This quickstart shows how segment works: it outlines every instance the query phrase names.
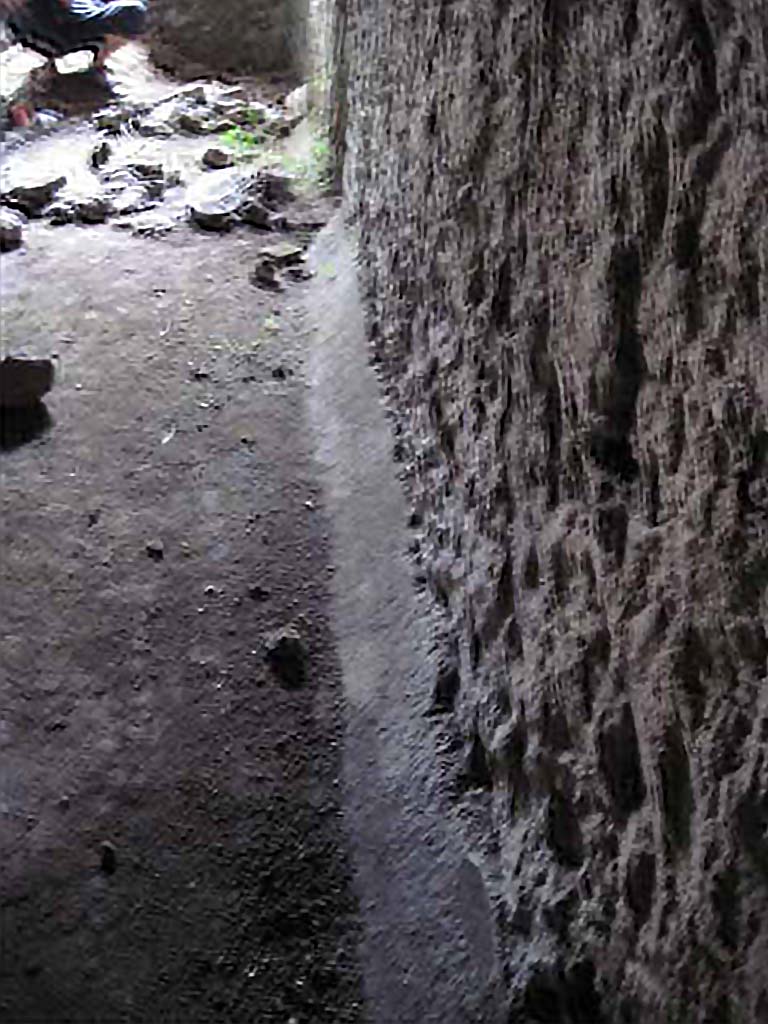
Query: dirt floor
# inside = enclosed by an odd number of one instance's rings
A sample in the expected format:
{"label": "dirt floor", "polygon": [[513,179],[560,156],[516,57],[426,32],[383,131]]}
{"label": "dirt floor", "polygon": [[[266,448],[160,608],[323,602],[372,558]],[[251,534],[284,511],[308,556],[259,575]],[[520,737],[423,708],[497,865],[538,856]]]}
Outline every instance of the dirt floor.
{"label": "dirt floor", "polygon": [[[26,252],[3,258],[2,337],[7,351],[57,356],[58,378],[37,437],[23,439],[6,419],[2,460],[0,692],[1,940],[0,1020],[6,1022],[248,1020],[344,1021],[357,1019],[354,907],[339,833],[337,673],[324,612],[326,585],[332,569],[302,418],[304,356],[299,283],[275,300],[248,283],[255,238],[202,236],[187,228],[164,239],[139,239],[109,228],[32,226]],[[304,687],[285,690],[265,664],[265,634],[294,622],[306,638],[311,668]]]}
{"label": "dirt floor", "polygon": [[[0,1024],[248,1022],[252,1024],[496,1024],[502,1011],[490,905],[478,869],[478,849],[463,842],[470,795],[457,805],[450,779],[461,753],[430,710],[440,652],[430,605],[415,586],[406,502],[392,455],[393,441],[368,356],[352,249],[334,201],[306,195],[290,208],[297,220],[333,221],[318,237],[305,229],[280,236],[241,226],[225,234],[205,233],[185,222],[182,187],[168,193],[171,229],[148,237],[112,222],[96,226],[28,223],[23,248],[3,255],[0,267],[0,353],[53,358],[57,380],[38,416],[0,421],[0,973]],[[55,167],[89,188],[88,155],[97,139],[93,126],[75,116],[45,134],[7,138],[5,169]],[[312,276],[273,294],[249,280],[260,247],[279,238],[308,246]],[[121,95],[155,98],[175,86],[135,51],[120,56]],[[301,636],[309,670],[297,686],[280,679],[267,656],[275,634],[289,627]],[[312,140],[303,125],[285,143],[285,155],[302,154]],[[178,139],[186,169],[206,139]],[[171,160],[176,140],[163,139],[156,158]]]}

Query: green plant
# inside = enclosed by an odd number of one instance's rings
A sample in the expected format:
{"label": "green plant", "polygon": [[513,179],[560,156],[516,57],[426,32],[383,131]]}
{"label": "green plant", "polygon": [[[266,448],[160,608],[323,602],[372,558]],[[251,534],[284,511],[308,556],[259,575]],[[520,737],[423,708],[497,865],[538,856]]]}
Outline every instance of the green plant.
{"label": "green plant", "polygon": [[326,191],[330,186],[332,181],[332,152],[327,129],[318,113],[313,111],[307,118],[310,137],[300,153],[291,153],[284,150],[285,143],[279,139],[262,123],[263,115],[259,109],[248,110],[243,119],[247,125],[233,126],[219,135],[222,144],[233,151],[237,160],[257,163],[265,167],[279,168],[294,177],[297,189],[306,192]]}
{"label": "green plant", "polygon": [[245,121],[252,127],[234,126],[221,133],[220,140],[226,146],[242,156],[252,154],[254,150],[260,148],[271,136],[261,127],[260,112],[255,110],[246,111]]}

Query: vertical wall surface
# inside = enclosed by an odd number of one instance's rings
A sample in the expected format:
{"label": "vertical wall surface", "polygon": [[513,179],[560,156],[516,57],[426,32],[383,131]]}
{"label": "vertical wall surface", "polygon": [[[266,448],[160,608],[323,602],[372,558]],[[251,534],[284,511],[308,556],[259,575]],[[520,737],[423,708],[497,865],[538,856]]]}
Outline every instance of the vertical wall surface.
{"label": "vertical wall surface", "polygon": [[460,687],[444,683],[438,706],[464,739],[467,786],[488,792],[497,842],[483,869],[500,883],[499,928],[507,956],[507,979],[514,1021],[755,1022],[768,1020],[768,458],[768,7],[760,0],[349,0],[349,122],[346,185],[362,238],[361,270],[374,349],[396,417],[431,584],[461,638]]}
{"label": "vertical wall surface", "polygon": [[308,46],[309,0],[179,0],[151,0],[152,33],[155,52],[164,62],[198,65],[203,68],[242,74],[265,71],[304,72]]}

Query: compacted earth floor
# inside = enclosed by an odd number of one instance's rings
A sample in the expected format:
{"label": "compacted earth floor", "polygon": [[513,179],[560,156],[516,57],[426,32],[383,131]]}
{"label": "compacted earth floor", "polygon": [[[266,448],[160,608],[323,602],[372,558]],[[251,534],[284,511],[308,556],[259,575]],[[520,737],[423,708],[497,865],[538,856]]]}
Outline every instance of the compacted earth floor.
{"label": "compacted earth floor", "polygon": [[[1,257],[3,352],[54,358],[57,383],[38,418],[21,423],[4,413],[0,454],[0,1022],[351,1021],[359,1020],[356,907],[350,888],[339,797],[339,675],[324,609],[331,573],[325,521],[309,449],[304,411],[306,328],[301,311],[301,281],[275,294],[254,288],[249,279],[256,251],[270,239],[244,229],[221,237],[184,225],[161,238],[139,237],[110,227],[31,223],[23,249]],[[285,628],[299,636],[307,660],[304,677],[286,679],[275,670],[267,654]],[[37,142],[23,156],[34,163]]]}

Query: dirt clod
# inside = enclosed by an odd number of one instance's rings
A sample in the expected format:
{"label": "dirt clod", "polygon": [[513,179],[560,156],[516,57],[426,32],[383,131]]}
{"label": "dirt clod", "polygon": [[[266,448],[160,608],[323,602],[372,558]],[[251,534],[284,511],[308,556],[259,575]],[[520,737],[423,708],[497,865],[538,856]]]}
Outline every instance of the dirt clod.
{"label": "dirt clod", "polygon": [[295,627],[289,627],[271,634],[267,639],[266,658],[281,684],[289,688],[296,688],[302,686],[306,679],[308,656],[304,641]]}
{"label": "dirt clod", "polygon": [[251,282],[257,287],[265,290],[276,291],[282,291],[284,287],[275,264],[269,258],[261,258],[256,263],[251,274]]}
{"label": "dirt clod", "polygon": [[158,540],[154,540],[147,543],[146,548],[146,552],[149,557],[155,561],[159,561],[163,560],[165,553],[164,545],[162,541]]}
{"label": "dirt clod", "polygon": [[112,147],[107,141],[103,141],[95,147],[91,155],[91,164],[93,168],[98,169],[104,166],[108,161],[113,152]]}
{"label": "dirt clod", "polygon": [[101,844],[100,851],[100,869],[103,874],[109,875],[113,875],[117,869],[117,860],[116,851],[114,845],[110,842],[105,841]]}
{"label": "dirt clod", "polygon": [[205,166],[211,169],[221,169],[233,166],[234,160],[232,153],[217,147],[211,147],[203,154],[202,161]]}

